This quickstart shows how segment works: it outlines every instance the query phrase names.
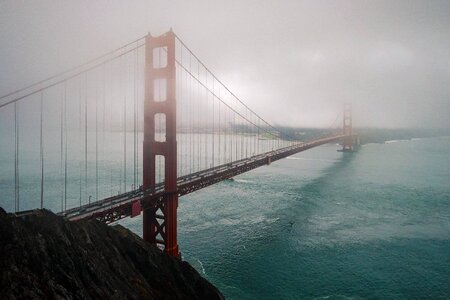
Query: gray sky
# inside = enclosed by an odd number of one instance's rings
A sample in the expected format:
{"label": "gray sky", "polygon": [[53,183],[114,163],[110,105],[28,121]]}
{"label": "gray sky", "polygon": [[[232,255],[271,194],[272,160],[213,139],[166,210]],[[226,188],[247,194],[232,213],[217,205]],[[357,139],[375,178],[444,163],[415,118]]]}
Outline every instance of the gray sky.
{"label": "gray sky", "polygon": [[400,127],[450,127],[450,1],[211,1],[46,1],[0,0],[0,95],[54,74],[118,47],[150,32],[155,35],[165,32],[171,27],[227,86],[247,104],[270,122],[281,125],[329,127],[341,109],[343,102],[353,102],[355,126]]}

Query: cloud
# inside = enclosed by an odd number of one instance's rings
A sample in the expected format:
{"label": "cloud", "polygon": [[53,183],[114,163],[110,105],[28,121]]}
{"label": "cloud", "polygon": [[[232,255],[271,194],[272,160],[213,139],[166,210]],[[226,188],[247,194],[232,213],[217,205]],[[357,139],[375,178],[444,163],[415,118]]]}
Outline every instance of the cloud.
{"label": "cloud", "polygon": [[252,108],[273,123],[295,126],[328,126],[341,111],[343,102],[353,102],[356,125],[384,127],[450,127],[450,5],[448,1],[201,1],[137,1],[129,2],[103,0],[66,2],[54,1],[27,2],[17,1],[1,1],[0,6],[0,38],[2,42],[0,53],[0,93],[4,94],[21,86],[45,77],[114,48],[148,32],[159,34],[172,27],[208,66],[241,98]]}

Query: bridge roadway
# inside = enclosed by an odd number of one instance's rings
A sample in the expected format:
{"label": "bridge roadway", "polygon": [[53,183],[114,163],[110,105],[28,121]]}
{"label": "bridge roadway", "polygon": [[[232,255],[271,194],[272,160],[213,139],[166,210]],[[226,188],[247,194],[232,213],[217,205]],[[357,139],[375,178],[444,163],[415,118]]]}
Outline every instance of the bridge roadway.
{"label": "bridge roadway", "polygon": [[[178,190],[178,195],[182,196],[230,178],[275,161],[292,155],[327,143],[334,142],[343,139],[347,135],[336,135],[334,136],[317,139],[312,141],[282,148],[244,159],[221,165],[184,176],[178,178],[177,182]],[[138,189],[64,211],[59,214],[71,220],[91,219],[96,218],[108,224],[126,217],[137,215],[136,209],[140,211],[141,207],[145,207],[163,199],[166,194],[164,190],[164,184],[162,183],[157,185],[154,190],[146,190]]]}

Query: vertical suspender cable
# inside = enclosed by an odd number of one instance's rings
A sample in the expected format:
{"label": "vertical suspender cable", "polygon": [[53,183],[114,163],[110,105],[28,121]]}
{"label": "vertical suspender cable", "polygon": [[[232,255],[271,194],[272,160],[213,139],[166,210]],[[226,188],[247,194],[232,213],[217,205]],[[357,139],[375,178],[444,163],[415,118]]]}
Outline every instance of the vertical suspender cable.
{"label": "vertical suspender cable", "polygon": [[253,123],[253,116],[252,112],[249,112],[249,123],[247,139],[249,144],[249,157],[252,157],[253,153],[253,141],[252,137],[253,127],[255,125],[251,124]]}
{"label": "vertical suspender cable", "polygon": [[[65,210],[64,209],[64,186],[63,165],[63,128],[64,122],[63,118],[64,112],[64,94],[63,94],[60,99],[61,100],[60,107],[60,169],[61,189],[61,211]],[[65,87],[65,82],[64,85]]]}
{"label": "vertical suspender cable", "polygon": [[[219,165],[221,165],[221,133],[222,135],[221,126],[221,111],[220,106],[221,102],[220,101],[218,102],[219,106],[219,110],[218,108],[219,114],[218,118],[219,132],[218,142],[219,154]],[[220,87],[219,85],[219,89],[218,96],[220,100]]]}
{"label": "vertical suspender cable", "polygon": [[[254,156],[254,125],[250,125],[250,128],[249,133],[250,133],[249,137],[249,141],[251,149],[250,153],[250,157]],[[250,115],[251,123],[254,124],[254,116],[251,112]]]}
{"label": "vertical suspender cable", "polygon": [[[179,98],[181,101],[180,105],[177,105],[177,109],[180,109],[180,118],[179,122],[180,126],[180,149],[180,172],[179,176],[183,176],[184,175],[183,160],[184,137],[183,122],[183,118],[184,104],[185,100],[184,99],[184,95],[183,91],[184,87],[183,72],[181,67],[179,73],[178,71],[179,77],[179,81],[177,79],[177,83],[180,82],[181,85]],[[183,67],[183,46],[180,46],[180,58],[181,64]]]}
{"label": "vertical suspender cable", "polygon": [[[236,132],[235,125],[235,119],[236,113],[232,110],[229,112],[231,113],[230,120],[231,131],[230,142],[230,160],[232,163],[233,159],[233,143],[235,136]],[[231,106],[233,102],[233,98],[231,94],[230,95],[230,104]],[[238,107],[234,108],[237,109],[237,108]]]}
{"label": "vertical suspender cable", "polygon": [[[236,148],[235,153],[236,151],[236,160],[238,159],[237,150],[239,142],[242,150],[242,144],[245,138],[245,132],[248,125],[247,122],[244,117],[238,116],[238,121],[241,117],[242,119],[242,124],[240,124],[239,131],[240,132],[237,132],[234,139],[235,139]],[[235,105],[237,111],[239,105],[236,100],[234,106]],[[243,158],[242,155],[238,158],[241,159]],[[236,98],[232,98],[235,100],[237,99]],[[233,114],[236,115],[236,113]]]}
{"label": "vertical suspender cable", "polygon": [[[228,133],[229,131],[228,137],[228,141],[229,145],[227,148],[227,153],[229,156],[229,162],[232,162],[232,140],[234,132],[233,124],[232,120],[234,113],[234,111],[233,110],[229,108],[228,111],[229,111],[229,115],[228,124],[229,128]],[[230,101],[229,105],[231,106],[232,105],[232,101],[230,99]],[[230,93],[230,98],[231,98],[231,94]]]}
{"label": "vertical suspender cable", "polygon": [[[192,92],[193,94],[192,81],[192,76],[191,74],[189,78],[190,79],[189,96],[189,109],[190,115],[189,113],[190,125],[190,172],[193,173],[194,171],[194,160],[193,141],[193,135],[194,131],[193,124],[193,110],[192,103],[193,99]],[[190,55],[189,58],[189,72],[192,74],[192,55]]]}
{"label": "vertical suspender cable", "polygon": [[[136,158],[137,163],[136,170],[137,174],[136,176],[137,180],[137,184],[140,185],[139,176],[139,148],[140,150],[139,143],[139,113],[137,113],[137,121],[136,119],[137,125],[137,134],[136,132],[137,137],[137,141]],[[142,73],[139,72],[140,61],[139,58],[139,48],[137,51],[137,76]],[[136,106],[137,108],[138,111],[139,109],[139,98],[140,92],[139,94],[140,89],[137,87],[137,97],[138,97]],[[140,80],[140,77],[138,77],[138,82],[137,86],[140,86],[139,84]]]}
{"label": "vertical suspender cable", "polygon": [[19,181],[19,110],[18,103],[14,101],[14,116],[15,138],[15,212],[16,212],[20,209],[19,204],[20,193],[19,188],[20,188]]}
{"label": "vertical suspender cable", "polygon": [[[236,117],[238,108],[235,104],[234,102],[234,98],[230,92],[230,106],[232,106],[230,113],[231,113],[230,118],[231,133],[230,140],[230,149],[229,147],[230,153],[230,161],[233,161],[235,150],[236,137],[238,133],[238,129],[236,127]],[[235,160],[238,158],[234,158]]]}
{"label": "vertical suspender cable", "polygon": [[[180,118],[181,130],[181,142],[180,140],[181,146],[181,161],[180,165],[181,169],[181,174],[179,175],[184,175],[188,172],[185,171],[186,158],[185,160],[186,144],[186,134],[185,136],[186,124],[183,123],[187,121],[185,119],[186,107],[186,100],[187,78],[187,74],[182,70],[184,69],[180,68],[180,72],[181,79],[180,77],[181,85],[181,95],[180,99],[182,100],[182,104],[179,106],[181,110],[181,115],[180,113],[181,119]],[[183,48],[181,45],[181,58],[182,64],[184,67],[183,56]]]}
{"label": "vertical suspender cable", "polygon": [[[87,158],[88,142],[88,138],[87,134],[88,132],[88,127],[87,112],[88,108],[87,103],[88,93],[87,74],[85,74],[85,87],[84,116],[84,160],[85,166],[84,170],[85,176],[84,180],[85,186],[85,200],[87,197],[87,180],[88,182],[87,173],[87,169],[88,163]],[[90,202],[90,196],[89,198],[89,204]]]}
{"label": "vertical suspender cable", "polygon": [[248,133],[249,133],[248,138],[250,152],[249,150],[249,157],[252,157],[253,155],[253,133],[254,129],[253,114],[250,110],[249,112],[249,119],[250,121]]}
{"label": "vertical suspender cable", "polygon": [[104,66],[103,71],[103,78],[102,83],[103,81],[102,104],[102,153],[103,167],[102,176],[103,182],[102,187],[103,185],[102,192],[104,198],[105,193],[106,179],[106,169],[105,162],[106,158],[105,143],[106,145],[105,127],[106,117],[105,119],[106,101],[106,78],[107,74],[106,70],[106,66]]}
{"label": "vertical suspender cable", "polygon": [[[256,146],[257,140],[255,135],[256,131],[254,127],[253,130],[252,134],[253,140],[253,145],[254,143],[253,148],[254,148],[253,151],[253,155],[256,155],[257,153],[257,144]],[[256,124],[256,122],[257,121],[253,120],[253,123]],[[255,118],[256,118],[254,114],[253,116]]]}
{"label": "vertical suspender cable", "polygon": [[257,136],[257,153],[259,156],[260,152],[259,148],[260,136],[259,138],[260,132],[260,120],[258,116],[258,121]]}
{"label": "vertical suspender cable", "polygon": [[[238,156],[238,138],[236,135],[236,139],[234,145],[235,143],[234,148],[234,155],[236,160],[241,157]],[[239,124],[239,127],[240,129],[238,133],[239,134],[242,136],[242,133],[243,127],[241,127],[245,125],[245,123],[242,124]],[[238,119],[239,121],[239,116]]]}
{"label": "vertical suspender cable", "polygon": [[126,179],[127,174],[126,169],[126,159],[127,155],[126,150],[126,145],[127,141],[126,134],[126,112],[127,114],[126,108],[126,104],[127,92],[126,88],[127,74],[126,57],[125,55],[123,61],[125,61],[124,64],[125,70],[124,75],[125,79],[123,83],[121,84],[124,84],[123,90],[124,94],[123,103],[124,107],[122,108],[124,109],[123,113],[123,117],[124,125],[123,123],[124,143],[124,164],[123,168],[124,172],[123,176],[124,184],[124,192],[126,192]]}
{"label": "vertical suspender cable", "polygon": [[81,153],[82,135],[82,88],[81,77],[79,80],[79,124],[78,128],[79,134],[79,153],[80,151],[79,160],[79,206],[83,205],[82,204],[82,157]]}
{"label": "vertical suspender cable", "polygon": [[[231,141],[230,152],[231,161],[237,160],[237,157],[235,157],[236,139],[238,133],[238,129],[236,125],[237,124],[236,119],[237,114],[236,113],[234,110],[232,113],[231,123],[232,129]],[[230,106],[231,104],[236,111],[237,109],[237,107],[234,102],[234,98],[231,94]]]}
{"label": "vertical suspender cable", "polygon": [[247,111],[244,107],[244,109],[243,116],[245,120],[244,123],[245,125],[243,129],[243,133],[242,137],[243,141],[243,146],[244,158],[247,158],[247,150],[248,152],[247,145],[247,141],[246,134],[248,130],[249,125]]}
{"label": "vertical suspender cable", "polygon": [[[240,153],[240,146],[243,133],[243,129],[245,125],[242,121],[241,118],[241,117],[238,113],[236,116],[236,127],[237,125],[236,132],[235,143],[235,147],[234,152],[235,150],[235,156],[236,160],[239,160],[241,158]],[[238,104],[235,98],[235,105],[238,106]]]}
{"label": "vertical suspender cable", "polygon": [[[197,148],[198,148],[197,152],[198,152],[197,159],[198,171],[200,171],[201,163],[200,165],[201,159],[201,146],[200,148],[201,143],[201,139],[200,122],[200,115],[198,115],[196,119],[197,119]],[[201,113],[200,112],[201,107],[200,94],[200,85],[197,81],[197,100],[196,98],[198,108],[197,109],[197,114]],[[197,61],[197,79],[200,80],[200,78],[199,63]]]}
{"label": "vertical suspender cable", "polygon": [[[218,124],[218,136],[217,147],[218,151],[217,156],[218,164],[216,165],[221,165],[221,103],[222,102],[218,101],[218,116],[217,120]],[[216,98],[216,93],[213,96],[215,101],[217,97]],[[220,88],[218,92],[219,94],[220,92]]]}
{"label": "vertical suspender cable", "polygon": [[249,117],[248,115],[249,123],[246,136],[246,140],[248,141],[249,153],[248,157],[252,157],[252,136],[251,136],[253,129],[252,118],[252,114],[253,113],[249,112]]}
{"label": "vertical suspender cable", "polygon": [[237,135],[235,141],[235,148],[236,146],[235,153],[236,159],[238,160],[242,158],[241,152],[241,148],[243,132],[245,124],[242,120],[242,117],[238,115],[237,118],[238,128]]}
{"label": "vertical suspender cable", "polygon": [[242,135],[240,139],[241,141],[241,154],[240,158],[242,159],[244,156],[244,138],[243,140]]}
{"label": "vertical suspender cable", "polygon": [[[206,120],[204,120],[204,125],[205,129],[209,126],[209,110],[208,91],[205,89],[204,88],[205,94],[205,98],[206,96],[205,102],[206,114]],[[205,135],[206,133],[205,142],[205,168],[208,168],[208,148],[209,134],[209,130],[205,130]],[[208,74],[205,68],[205,82],[207,87],[207,78]]]}
{"label": "vertical suspender cable", "polygon": [[[236,159],[238,159],[238,138],[240,141],[241,150],[242,148],[242,141],[245,137],[245,132],[247,128],[248,125],[246,120],[244,119],[242,119],[242,124],[240,124],[240,131],[239,133],[240,137],[236,136]],[[236,98],[233,98],[237,101],[235,101],[236,108],[236,110],[239,105]],[[242,159],[242,154],[240,158],[239,156],[239,159]],[[243,117],[238,117],[241,118]]]}
{"label": "vertical suspender cable", "polygon": [[[228,128],[229,108],[227,107],[225,107],[225,112],[224,110],[225,116],[225,122],[224,126],[225,130],[224,141],[224,154],[225,164],[229,159],[227,154],[228,134]],[[226,98],[226,94],[224,97],[224,102]]]}
{"label": "vertical suspender cable", "polygon": [[133,139],[134,137],[133,146],[133,185],[135,190],[137,183],[137,173],[136,166],[137,162],[136,160],[137,140],[136,129],[137,123],[136,119],[137,115],[137,92],[136,83],[137,69],[136,65],[137,65],[138,50],[135,50],[134,63],[133,81],[134,101],[134,107],[133,111],[134,115],[133,124]]}
{"label": "vertical suspender cable", "polygon": [[95,178],[96,186],[96,201],[98,201],[98,97],[98,87],[96,83],[96,88],[95,107],[95,165],[96,171],[95,172],[96,180]]}
{"label": "vertical suspender cable", "polygon": [[[225,145],[225,152],[229,161],[230,163],[232,158],[228,157],[228,151],[231,155],[231,152],[227,146],[229,142],[230,138],[231,130],[231,116],[233,112],[232,111],[230,108],[227,108],[228,113],[227,114],[227,124],[226,124],[228,129],[227,132],[227,137]],[[231,103],[228,104],[231,105]]]}
{"label": "vertical suspender cable", "polygon": [[44,168],[43,141],[43,91],[41,91],[40,96],[40,164],[41,172],[40,193],[40,207],[42,210],[43,206],[44,186]]}
{"label": "vertical suspender cable", "polygon": [[[245,144],[245,154],[247,159],[248,157],[248,139],[246,135],[244,136]],[[246,108],[245,112],[245,116],[248,121],[248,111]],[[252,125],[250,123],[249,125],[248,123],[247,128]]]}
{"label": "vertical suspender cable", "polygon": [[64,133],[64,148],[65,146],[64,155],[64,205],[64,210],[68,209],[67,208],[67,147],[68,140],[67,133],[67,89],[66,82],[64,82]]}
{"label": "vertical suspender cable", "polygon": [[[216,137],[215,128],[215,107],[214,103],[215,103],[214,93],[211,98],[212,98],[212,109],[213,111],[212,116],[213,122],[212,127],[213,125],[212,140],[212,157],[213,167],[215,167],[215,135]],[[213,93],[214,91],[214,77],[213,79],[212,85],[213,89]]]}
{"label": "vertical suspender cable", "polygon": [[[110,107],[109,116],[109,133],[108,131],[109,139],[109,154],[110,184],[110,194],[112,197],[113,193],[113,160],[114,162],[113,156],[113,152],[112,148],[113,144],[112,131],[113,133],[112,125],[113,105],[112,98],[113,92],[112,89],[110,93],[111,97],[109,100],[109,109]],[[111,65],[111,69],[110,76],[109,78],[111,83],[113,83],[114,79],[112,75],[113,67],[112,63]],[[113,84],[110,85],[113,86]]]}

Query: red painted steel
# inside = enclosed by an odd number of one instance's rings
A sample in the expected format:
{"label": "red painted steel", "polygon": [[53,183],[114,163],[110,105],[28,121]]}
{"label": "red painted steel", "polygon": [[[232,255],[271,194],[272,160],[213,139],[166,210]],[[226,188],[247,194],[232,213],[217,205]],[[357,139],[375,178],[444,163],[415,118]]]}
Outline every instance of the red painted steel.
{"label": "red painted steel", "polygon": [[141,205],[140,201],[135,201],[132,205],[131,213],[131,217],[135,217],[139,215],[141,211],[142,208]]}
{"label": "red painted steel", "polygon": [[353,143],[354,137],[352,131],[352,108],[350,103],[345,103],[344,105],[343,126],[343,133],[346,137],[343,140],[343,151],[353,151],[354,141]]}
{"label": "red painted steel", "polygon": [[[145,52],[145,87],[144,120],[143,167],[143,189],[153,191],[156,187],[156,156],[161,155],[165,157],[164,192],[164,198],[158,201],[143,201],[144,206],[143,213],[143,237],[147,242],[163,247],[165,252],[173,256],[179,256],[177,240],[177,209],[178,205],[177,182],[177,152],[176,129],[176,105],[175,42],[175,34],[171,31],[163,35],[153,38],[150,34],[146,37]],[[166,125],[165,142],[155,141],[155,114],[165,114]],[[156,94],[155,85],[156,80],[165,80],[165,93]],[[162,94],[166,94],[166,99],[157,99]],[[168,53],[165,57],[161,58],[162,53]]]}

